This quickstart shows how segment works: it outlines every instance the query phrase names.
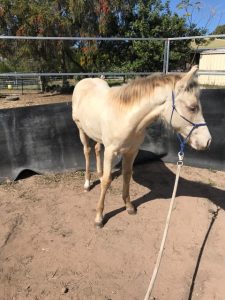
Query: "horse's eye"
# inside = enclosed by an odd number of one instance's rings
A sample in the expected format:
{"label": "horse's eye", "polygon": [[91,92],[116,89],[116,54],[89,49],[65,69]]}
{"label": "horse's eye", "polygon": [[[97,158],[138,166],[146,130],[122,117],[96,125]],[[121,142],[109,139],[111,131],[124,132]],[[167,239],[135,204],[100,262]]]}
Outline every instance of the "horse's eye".
{"label": "horse's eye", "polygon": [[199,106],[198,105],[194,105],[187,108],[192,112],[197,112],[199,110]]}

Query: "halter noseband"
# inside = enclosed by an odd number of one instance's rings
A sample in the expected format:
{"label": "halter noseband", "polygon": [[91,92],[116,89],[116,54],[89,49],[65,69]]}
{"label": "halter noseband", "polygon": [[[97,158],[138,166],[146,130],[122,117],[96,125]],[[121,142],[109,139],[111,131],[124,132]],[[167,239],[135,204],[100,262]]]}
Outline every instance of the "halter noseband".
{"label": "halter noseband", "polygon": [[197,128],[203,126],[207,126],[207,124],[205,123],[194,123],[189,120],[180,114],[177,110],[175,104],[175,98],[173,90],[172,93],[172,111],[170,121],[170,126],[172,122],[172,119],[174,111],[176,111],[180,117],[186,121],[193,126],[186,138],[184,138],[180,135],[182,134],[177,133],[177,136],[180,142],[180,152],[178,152],[182,155],[184,154],[184,150],[186,143],[187,145],[188,140],[190,137],[193,131]]}

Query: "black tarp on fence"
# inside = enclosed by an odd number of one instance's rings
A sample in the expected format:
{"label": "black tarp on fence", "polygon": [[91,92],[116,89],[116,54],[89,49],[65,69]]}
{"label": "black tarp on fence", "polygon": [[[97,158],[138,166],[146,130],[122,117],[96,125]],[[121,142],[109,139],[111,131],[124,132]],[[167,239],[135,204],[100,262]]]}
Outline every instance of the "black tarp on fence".
{"label": "black tarp on fence", "polygon": [[0,110],[0,181],[6,178],[15,179],[22,170],[28,169],[39,173],[52,172],[61,172],[68,169],[79,169],[83,167],[83,154],[77,130],[71,118],[71,104],[65,103],[60,104],[55,104],[29,107]]}
{"label": "black tarp on fence", "polygon": [[[71,103],[56,104],[10,109],[0,110],[0,181],[4,181],[7,179],[13,180],[24,170],[31,170],[38,173],[55,172],[62,172],[68,170],[76,170],[84,168],[84,160],[82,146],[79,139],[78,131],[71,117]],[[185,163],[194,166],[225,170],[225,152],[224,148],[225,142],[225,90],[203,90],[201,97],[204,115],[213,138],[211,149],[205,152],[199,152],[192,150],[188,146],[185,152]],[[138,160],[147,160],[161,157],[165,162],[175,162],[177,158],[177,154],[179,147],[176,137],[167,132],[159,120],[149,128],[144,143],[140,148],[145,151],[139,153]],[[92,155],[92,169],[95,163]]]}

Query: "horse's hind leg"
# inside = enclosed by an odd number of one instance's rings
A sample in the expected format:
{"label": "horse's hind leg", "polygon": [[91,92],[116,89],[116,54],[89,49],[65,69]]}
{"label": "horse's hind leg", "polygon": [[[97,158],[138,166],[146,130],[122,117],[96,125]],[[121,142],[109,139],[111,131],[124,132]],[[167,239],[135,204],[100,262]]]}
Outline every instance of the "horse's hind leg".
{"label": "horse's hind leg", "polygon": [[123,182],[123,188],[122,197],[124,201],[126,208],[127,212],[130,214],[135,214],[136,212],[136,210],[132,203],[130,201],[130,195],[129,191],[130,185],[130,181],[132,174],[133,163],[136,156],[138,152],[138,149],[137,151],[133,151],[128,153],[125,153],[123,156],[122,166]]}
{"label": "horse's hind leg", "polygon": [[97,204],[96,213],[95,224],[97,228],[99,228],[103,227],[103,218],[104,202],[106,193],[111,183],[111,173],[114,156],[113,150],[112,152],[111,149],[107,148],[106,148],[104,152],[104,160],[103,175],[101,181],[101,191],[100,198]]}
{"label": "horse's hind leg", "polygon": [[90,176],[91,178],[90,169],[90,157],[91,147],[89,145],[89,139],[87,135],[85,134],[83,130],[79,128],[79,131],[80,139],[83,145],[83,149],[84,153],[86,166],[85,175],[85,180],[84,189],[87,191],[91,190],[90,189]]}
{"label": "horse's hind leg", "polygon": [[100,143],[96,143],[95,147],[96,161],[97,172],[100,180],[102,179],[102,173],[103,175],[102,168],[101,156],[100,153],[101,149],[101,145]]}

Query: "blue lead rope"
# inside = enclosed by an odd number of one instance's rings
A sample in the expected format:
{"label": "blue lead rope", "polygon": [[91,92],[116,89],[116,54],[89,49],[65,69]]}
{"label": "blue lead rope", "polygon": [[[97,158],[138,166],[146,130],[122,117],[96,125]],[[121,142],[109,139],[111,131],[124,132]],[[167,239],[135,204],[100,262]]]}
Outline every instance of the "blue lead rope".
{"label": "blue lead rope", "polygon": [[175,104],[175,98],[173,90],[172,93],[172,111],[170,121],[170,125],[171,125],[173,114],[175,110],[179,115],[182,118],[193,126],[186,138],[183,138],[181,134],[177,133],[177,136],[179,140],[180,144],[180,149],[179,153],[182,155],[184,155],[184,150],[185,146],[187,143],[193,131],[197,128],[202,126],[206,126],[208,124],[204,123],[194,123],[189,120],[180,114],[177,110]]}

